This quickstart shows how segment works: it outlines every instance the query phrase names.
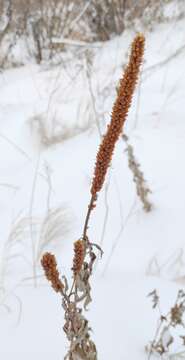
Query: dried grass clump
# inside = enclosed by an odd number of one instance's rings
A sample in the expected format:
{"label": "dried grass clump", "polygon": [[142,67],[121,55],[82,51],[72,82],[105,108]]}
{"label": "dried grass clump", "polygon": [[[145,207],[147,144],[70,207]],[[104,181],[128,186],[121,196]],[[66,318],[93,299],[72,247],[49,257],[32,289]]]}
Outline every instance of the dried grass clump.
{"label": "dried grass clump", "polygon": [[91,0],[91,3],[87,11],[86,21],[91,31],[91,36],[94,41],[106,41],[111,39],[116,34],[121,34],[126,29],[130,28],[131,30],[138,28],[138,24],[143,29],[151,30],[160,23],[173,19],[174,21],[184,17],[184,0],[179,0],[175,2],[175,11],[170,14],[170,19],[169,18],[167,8],[170,3],[173,7],[174,1],[172,0],[167,0],[163,1],[159,0],[142,0],[138,1],[134,0]]}
{"label": "dried grass clump", "polygon": [[29,122],[30,129],[33,137],[34,135],[38,140],[39,145],[46,147],[52,146],[56,144],[62,143],[90,129],[93,123],[90,115],[91,115],[88,107],[84,109],[82,105],[78,108],[81,116],[86,118],[82,124],[76,122],[70,125],[67,123],[66,119],[61,119],[61,115],[57,115],[52,113],[48,116],[46,113],[37,115],[31,118]]}
{"label": "dried grass clump", "polygon": [[[185,324],[184,320],[185,308],[185,293],[183,290],[179,290],[174,304],[166,314],[161,313],[160,299],[158,294],[156,290],[153,290],[148,296],[152,297],[153,309],[158,309],[159,313],[159,319],[153,340],[146,346],[146,350],[149,354],[148,359],[150,360],[151,355],[158,355],[162,358],[168,359],[172,359],[185,358],[185,337],[184,332]],[[181,345],[177,351],[172,351],[174,343],[180,339]],[[173,330],[176,329],[176,331]]]}
{"label": "dried grass clump", "polygon": [[137,194],[141,201],[143,205],[143,209],[146,213],[151,211],[153,206],[148,197],[148,196],[151,192],[151,191],[147,184],[143,173],[140,169],[140,165],[136,159],[132,145],[128,143],[128,137],[124,134],[122,137],[126,144],[126,150],[128,157],[128,165],[133,175],[133,179],[136,185],[136,188]]}
{"label": "dried grass clump", "polygon": [[95,261],[97,257],[97,251],[101,256],[103,252],[100,247],[89,240],[87,232],[91,212],[95,205],[98,193],[102,188],[107,171],[111,161],[115,145],[122,131],[123,126],[127,116],[138,77],[140,67],[143,57],[145,40],[143,35],[138,34],[133,41],[130,56],[129,63],[121,80],[118,92],[118,96],[114,105],[110,124],[100,146],[97,156],[93,180],[91,190],[91,198],[87,213],[81,238],[74,243],[74,254],[72,272],[73,270],[73,279],[72,286],[69,287],[68,281],[64,275],[62,281],[60,280],[55,258],[52,254],[46,253],[43,257],[41,263],[44,269],[46,277],[51,283],[54,290],[61,293],[62,297],[62,304],[65,314],[65,323],[63,328],[69,342],[70,343],[69,350],[65,358],[69,360],[97,360],[97,352],[96,347],[90,336],[90,329],[88,321],[83,314],[83,307],[86,311],[88,305],[92,301],[91,292],[90,278],[92,274]]}

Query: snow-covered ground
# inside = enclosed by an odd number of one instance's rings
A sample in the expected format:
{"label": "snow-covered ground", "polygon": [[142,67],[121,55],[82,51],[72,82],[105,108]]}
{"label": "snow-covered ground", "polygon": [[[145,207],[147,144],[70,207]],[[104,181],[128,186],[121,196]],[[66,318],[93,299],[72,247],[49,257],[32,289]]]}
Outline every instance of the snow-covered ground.
{"label": "snow-covered ground", "polygon": [[[121,36],[94,48],[72,60],[67,54],[62,54],[64,63],[56,67],[29,65],[16,69],[4,71],[0,74],[0,251],[0,360],[61,360],[67,349],[67,343],[62,330],[63,316],[60,300],[46,282],[39,264],[41,255],[46,249],[56,253],[61,272],[70,276],[73,242],[80,237],[90,196],[89,192],[96,154],[100,139],[97,124],[103,134],[110,117],[111,108],[115,97],[115,88],[127,58],[128,48],[134,33],[126,32]],[[107,180],[91,219],[89,233],[92,242],[101,243],[104,251],[103,259],[99,261],[92,281],[93,299],[87,315],[93,330],[93,337],[97,345],[100,360],[146,359],[145,346],[154,336],[158,314],[153,308],[147,294],[156,288],[160,294],[162,307],[166,313],[173,303],[179,288],[184,287],[185,275],[184,247],[185,243],[185,169],[184,165],[185,151],[185,113],[184,96],[185,92],[184,43],[185,20],[158,26],[157,30],[146,34],[146,52],[141,77],[125,129],[152,193],[149,197],[154,207],[150,213],[145,213],[137,196],[123,141],[118,143]],[[108,214],[104,236],[102,234],[107,208]]]}

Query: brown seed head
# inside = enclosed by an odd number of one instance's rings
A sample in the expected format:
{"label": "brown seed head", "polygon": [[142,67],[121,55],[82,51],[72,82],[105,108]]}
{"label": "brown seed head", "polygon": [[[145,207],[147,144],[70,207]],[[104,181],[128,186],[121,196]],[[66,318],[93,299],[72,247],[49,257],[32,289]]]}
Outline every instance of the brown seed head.
{"label": "brown seed head", "polygon": [[85,245],[83,240],[77,240],[74,244],[74,252],[73,265],[72,269],[75,277],[78,273],[79,273],[82,267],[84,261],[85,251]]}
{"label": "brown seed head", "polygon": [[64,287],[64,286],[59,277],[59,273],[57,269],[57,265],[56,261],[55,256],[50,253],[45,253],[42,258],[41,260],[41,264],[44,270],[47,280],[50,281],[53,288],[56,292],[61,292]]}
{"label": "brown seed head", "polygon": [[103,185],[108,167],[109,167],[112,157],[116,141],[117,141],[120,135],[130,107],[131,105],[132,98],[137,81],[139,73],[140,66],[143,59],[145,40],[144,36],[142,34],[138,34],[135,38],[132,44],[130,57],[129,62],[124,72],[123,78],[120,81],[117,98],[115,102],[113,107],[110,125],[108,125],[107,132],[104,136],[97,155],[95,167],[93,180],[91,190],[92,197],[96,200],[97,194],[101,189]]}

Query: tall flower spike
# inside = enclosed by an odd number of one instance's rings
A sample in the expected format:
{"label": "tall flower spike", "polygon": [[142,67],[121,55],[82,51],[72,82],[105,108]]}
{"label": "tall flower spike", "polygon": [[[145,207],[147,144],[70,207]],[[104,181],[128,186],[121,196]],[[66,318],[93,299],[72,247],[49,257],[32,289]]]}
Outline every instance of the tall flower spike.
{"label": "tall flower spike", "polygon": [[101,189],[103,185],[108,167],[109,167],[112,159],[115,144],[122,132],[123,126],[127,116],[131,103],[134,91],[137,81],[139,73],[140,66],[143,59],[145,40],[144,36],[142,34],[138,34],[133,41],[129,58],[129,62],[124,72],[123,77],[120,81],[117,98],[115,102],[113,107],[110,125],[108,125],[107,131],[104,137],[100,146],[97,154],[95,167],[93,180],[91,190],[93,200],[92,207],[97,197],[97,194]]}
{"label": "tall flower spike", "polygon": [[57,265],[56,261],[55,256],[49,253],[45,253],[42,258],[41,260],[41,264],[45,272],[45,275],[48,281],[50,281],[53,288],[56,292],[62,292],[64,286],[62,282],[59,277],[59,273],[57,269]]}
{"label": "tall flower spike", "polygon": [[85,245],[83,240],[77,240],[74,244],[74,250],[73,267],[72,269],[73,271],[75,277],[80,271],[82,267],[84,259],[85,253]]}

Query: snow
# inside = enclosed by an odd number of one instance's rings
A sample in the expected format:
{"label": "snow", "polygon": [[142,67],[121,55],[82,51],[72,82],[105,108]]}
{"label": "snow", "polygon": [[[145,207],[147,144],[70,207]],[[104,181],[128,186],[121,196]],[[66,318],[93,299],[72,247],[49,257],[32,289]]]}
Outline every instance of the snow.
{"label": "snow", "polygon": [[[101,131],[105,131],[105,122],[109,122],[111,109],[115,96],[115,88],[125,63],[129,44],[133,36],[133,32],[126,32],[122,35],[92,51],[93,64],[90,79],[95,98],[94,109],[87,79],[87,65],[85,57],[76,59],[65,68],[61,65],[52,67],[29,65],[20,68],[3,71],[0,75],[0,213],[1,220],[0,235],[0,333],[1,337],[0,354],[2,360],[18,360],[62,359],[67,350],[67,343],[62,330],[63,316],[60,300],[45,281],[38,260],[37,267],[37,287],[33,287],[32,241],[36,245],[35,252],[39,252],[38,233],[49,208],[64,207],[68,214],[68,231],[57,235],[58,244],[49,243],[45,248],[56,253],[61,272],[70,276],[73,242],[80,237],[90,195],[89,191],[97,149],[100,141],[95,119],[101,120]],[[184,156],[185,148],[185,117],[184,96],[185,86],[184,51],[163,65],[149,70],[152,66],[165,60],[184,44],[184,21],[177,22],[161,25],[155,31],[146,34],[146,50],[141,81],[136,92],[126,126],[127,135],[152,193],[150,197],[154,209],[149,213],[145,213],[138,198],[129,168],[124,143],[120,140],[117,145],[112,165],[108,175],[108,220],[103,243],[104,257],[99,262],[92,280],[93,300],[87,315],[90,320],[100,359],[122,359],[127,358],[140,360],[147,358],[145,347],[154,336],[158,314],[153,309],[147,294],[156,288],[160,295],[164,313],[173,305],[178,289],[184,286],[185,272],[184,245],[185,183]],[[105,185],[90,221],[89,235],[92,242],[100,243],[105,213]],[[38,125],[41,118],[49,139],[59,133],[59,139],[56,144],[43,142],[42,133]],[[12,228],[22,219],[21,225],[16,233],[11,234]],[[29,220],[34,217],[36,225]],[[52,128],[54,119],[56,127]]]}

